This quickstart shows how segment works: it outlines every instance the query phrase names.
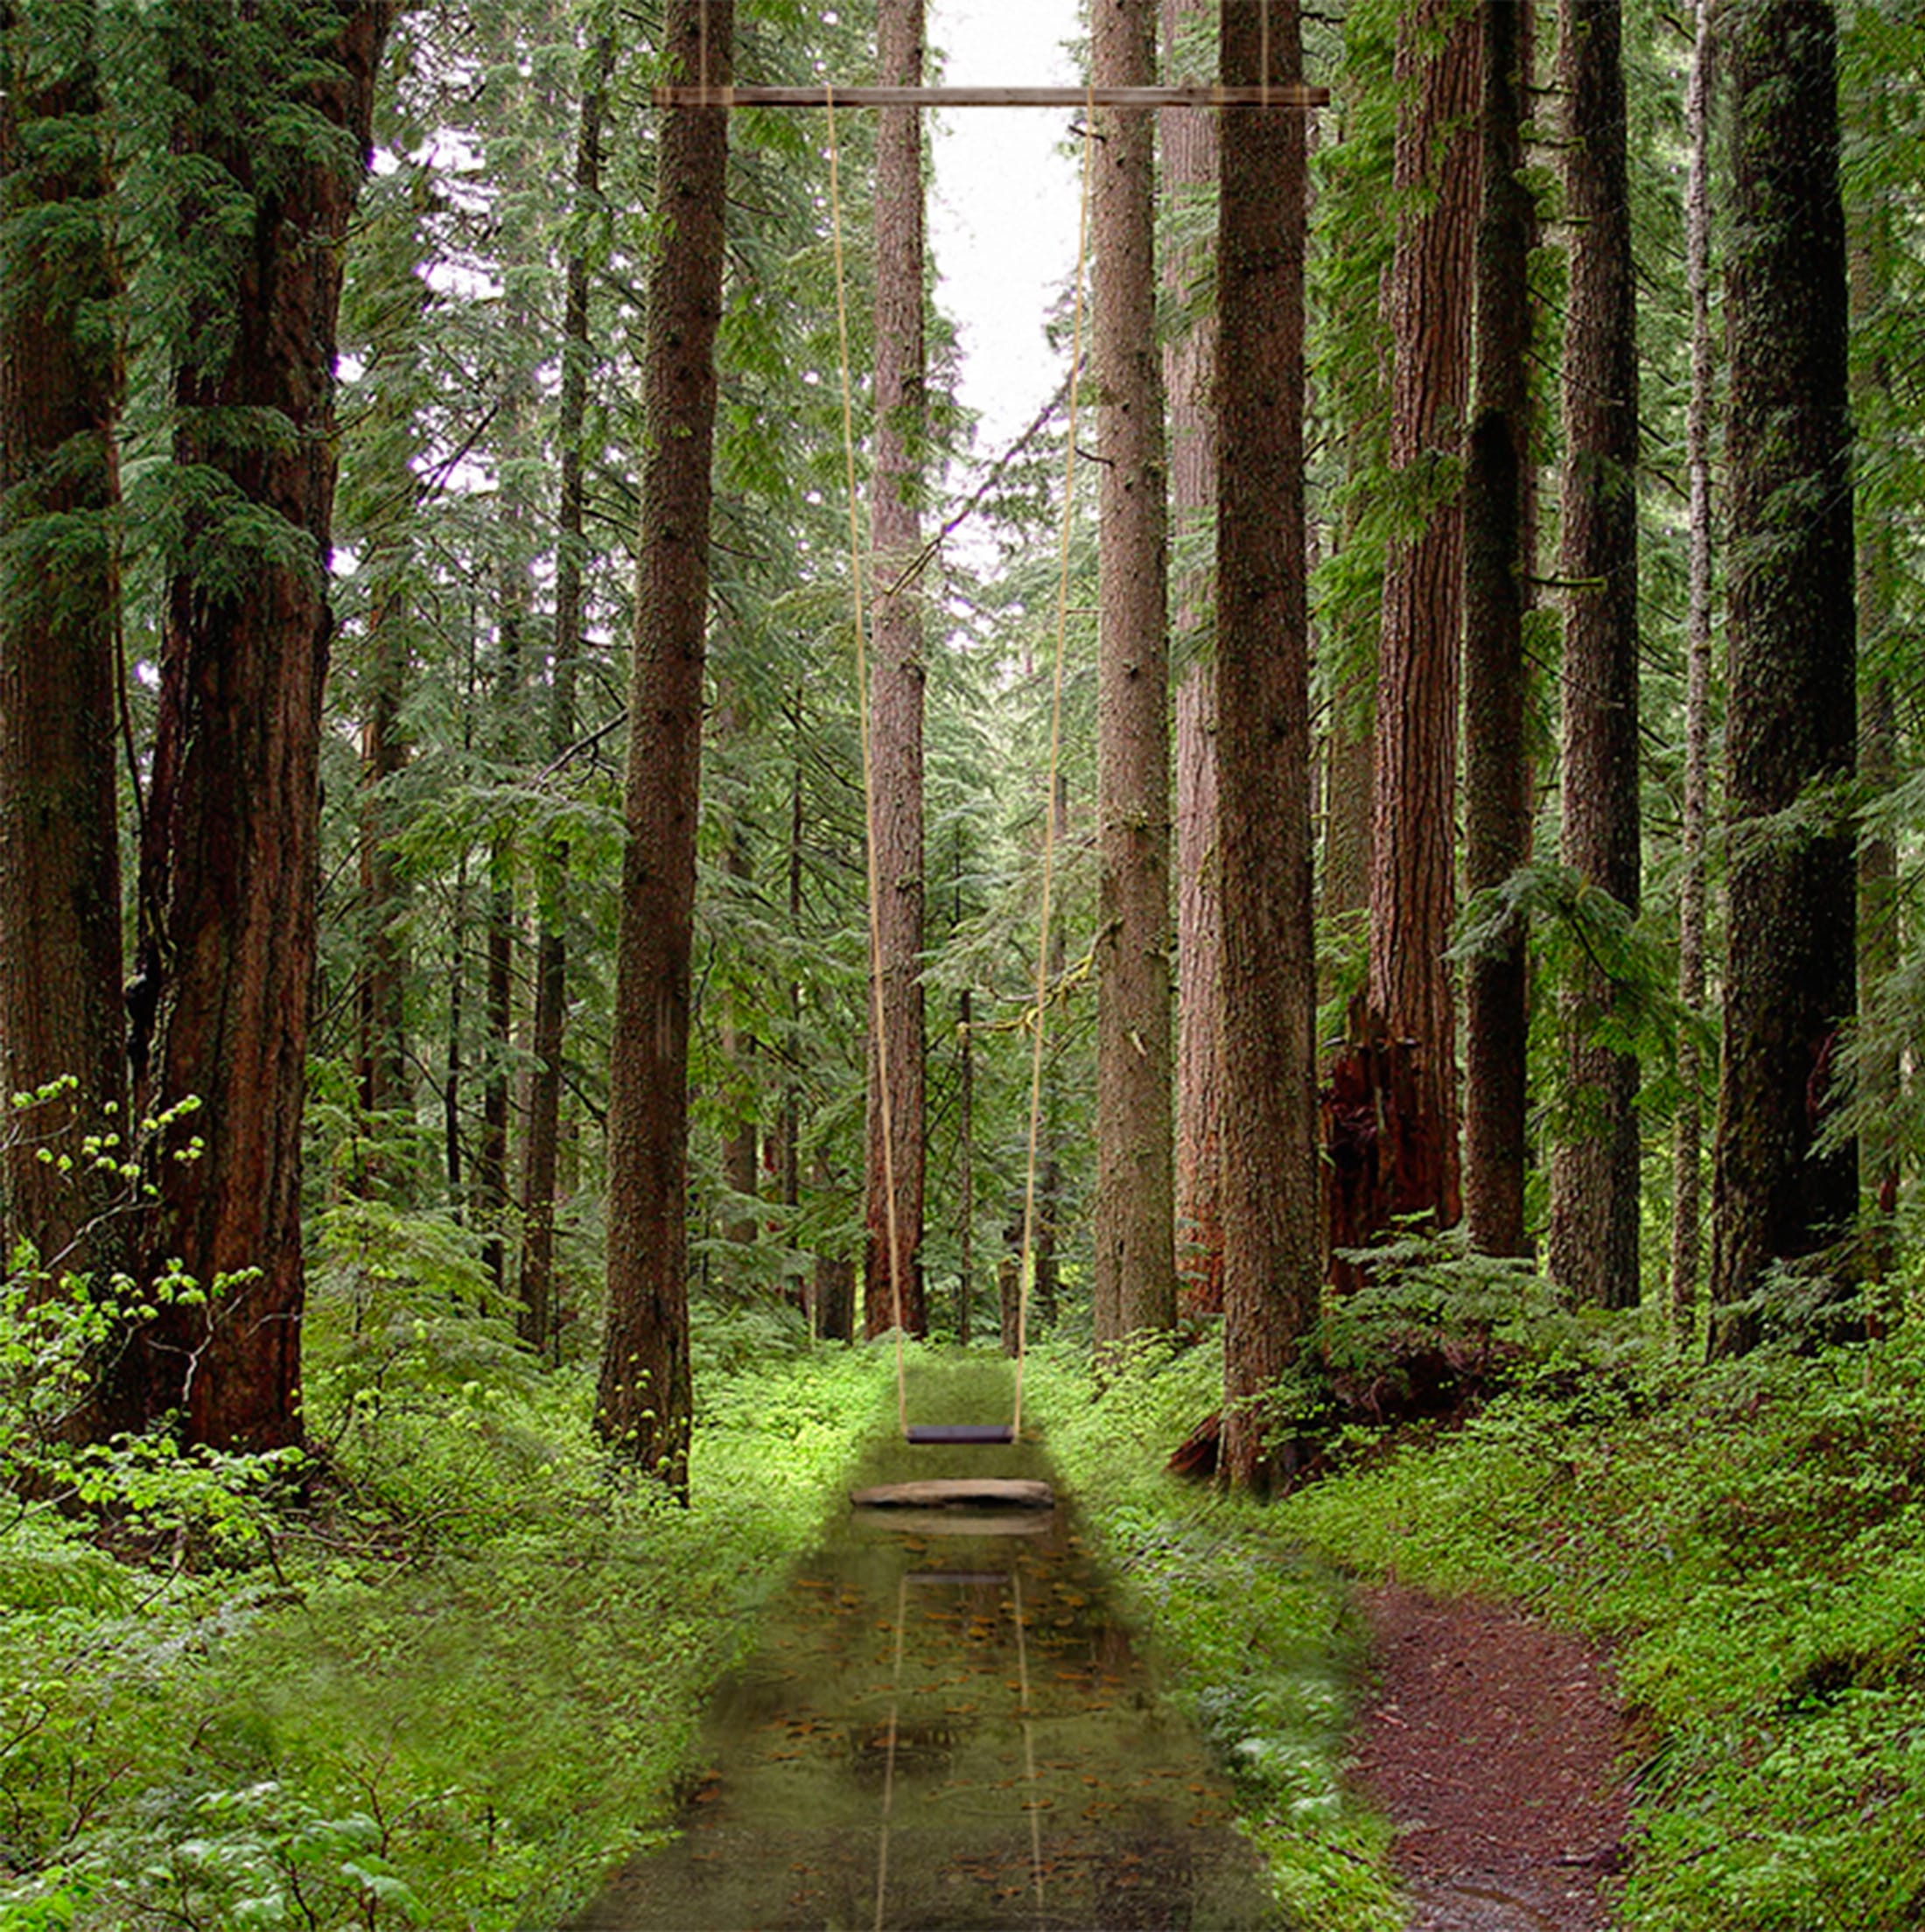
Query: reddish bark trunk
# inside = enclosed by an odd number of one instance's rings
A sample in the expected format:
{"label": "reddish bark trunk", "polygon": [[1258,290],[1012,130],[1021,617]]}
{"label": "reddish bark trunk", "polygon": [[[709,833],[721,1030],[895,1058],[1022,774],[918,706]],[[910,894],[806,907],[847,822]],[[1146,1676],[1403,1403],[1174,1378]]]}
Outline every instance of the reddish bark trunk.
{"label": "reddish bark trunk", "polygon": [[[1217,661],[1224,950],[1223,1072],[1225,1474],[1238,1487],[1264,1487],[1278,1474],[1268,1441],[1267,1400],[1318,1312],[1319,1237],[1314,1044],[1315,952],[1312,901],[1312,789],[1303,473],[1303,318],[1305,130],[1299,113],[1261,110],[1224,116],[1221,128]],[[1226,82],[1296,81],[1302,68],[1296,0],[1278,0],[1261,22],[1253,8],[1222,9],[1220,73]]]}
{"label": "reddish bark trunk", "polygon": [[[1526,512],[1530,452],[1529,372],[1531,317],[1527,262],[1535,222],[1530,195],[1520,176],[1534,9],[1511,0],[1483,0],[1480,205],[1475,239],[1475,372],[1465,505],[1465,885],[1472,893],[1500,887],[1528,858],[1530,825],[1522,626],[1532,570]],[[1509,1256],[1527,1252],[1524,1218],[1528,1010],[1524,923],[1518,920],[1494,951],[1467,963],[1465,973],[1466,1048],[1465,1206],[1471,1241],[1482,1252]]]}
{"label": "reddish bark trunk", "polygon": [[[190,195],[181,206],[180,248],[221,290],[200,296],[196,354],[177,375],[175,461],[220,476],[242,511],[202,500],[186,516],[182,561],[169,586],[152,774],[142,858],[141,979],[154,1026],[136,1032],[137,1106],[146,1116],[193,1099],[200,1158],[174,1159],[172,1143],[152,1151],[158,1203],[143,1234],[148,1277],[178,1257],[209,1297],[204,1305],[172,1303],[139,1333],[117,1392],[129,1426],[172,1413],[186,1440],[260,1451],[298,1440],[302,1311],[301,1131],[316,915],[320,704],[331,631],[325,584],[335,475],[332,359],[344,245],[369,140],[374,78],[393,10],[386,0],[344,0],[320,13],[268,6],[247,23],[270,59],[267,107],[296,108],[342,133],[348,158],[320,149],[298,122],[229,95],[235,21],[228,9],[196,4],[170,23],[168,53],[180,102],[177,141],[225,190],[218,207]],[[203,347],[218,308],[221,351]],[[277,534],[264,550],[256,533],[263,519]],[[237,231],[232,194],[249,213]]]}
{"label": "reddish bark trunk", "polygon": [[[1564,450],[1561,571],[1567,585],[1563,663],[1562,850],[1565,864],[1634,915],[1640,900],[1637,612],[1637,374],[1625,102],[1618,0],[1562,0],[1560,86],[1570,105],[1565,159],[1567,214],[1573,223],[1564,370]],[[1639,1151],[1636,1057],[1599,1045],[1592,1036],[1610,1012],[1614,989],[1593,971],[1563,999],[1566,1075],[1563,1126],[1552,1157],[1547,1260],[1550,1274],[1572,1299],[1611,1308],[1638,1305]]]}
{"label": "reddish bark trunk", "polygon": [[1387,565],[1376,718],[1368,1021],[1365,1042],[1408,1043],[1408,1103],[1386,1117],[1377,1145],[1377,1194],[1367,1218],[1373,1233],[1401,1216],[1423,1215],[1440,1228],[1458,1220],[1460,1195],[1454,1015],[1447,952],[1455,912],[1454,848],[1461,580],[1461,509],[1454,464],[1462,449],[1469,366],[1468,348],[1476,186],[1477,16],[1450,0],[1426,0],[1401,20],[1396,68],[1405,94],[1396,144],[1395,185],[1399,196],[1424,198],[1400,222],[1389,292],[1394,357],[1389,456],[1417,533],[1392,544]]}
{"label": "reddish bark trunk", "polygon": [[[872,489],[872,543],[876,586],[871,688],[872,757],[870,836],[874,841],[876,1014],[886,1050],[871,1046],[864,1301],[865,1328],[872,1337],[898,1325],[914,1335],[928,1332],[920,1254],[923,1228],[925,1103],[924,1001],[920,975],[924,912],[923,761],[924,645],[920,586],[892,587],[921,548],[920,504],[927,424],[924,334],[924,215],[919,109],[891,107],[878,111],[875,215],[875,445]],[[878,12],[879,82],[886,85],[920,85],[923,57],[922,0],[883,0]],[[889,1087],[890,1158],[885,1163],[882,1083]],[[886,1169],[894,1175],[893,1236]]]}
{"label": "reddish bark trunk", "polygon": [[[1186,648],[1204,631],[1212,592],[1206,571],[1180,574],[1174,584],[1174,630],[1184,666],[1177,679],[1175,849],[1178,998],[1175,1116],[1175,1214],[1179,1306],[1189,1317],[1222,1312],[1220,1053],[1222,941],[1220,899],[1215,682],[1213,668]],[[1172,527],[1178,539],[1212,512],[1216,489],[1214,430],[1215,319],[1214,312],[1199,312],[1163,352],[1169,419]],[[1212,114],[1171,110],[1163,116],[1166,200],[1180,207],[1214,192],[1217,172],[1216,122]],[[1186,250],[1171,249],[1163,270],[1166,288],[1184,305],[1212,269],[1208,248],[1200,240]],[[1164,39],[1171,55],[1186,22],[1210,18],[1205,0],[1163,0]]]}
{"label": "reddish bark trunk", "polygon": [[[1095,253],[1095,349],[1100,454],[1098,734],[1098,923],[1094,954],[1098,988],[1096,1058],[1097,1179],[1092,1262],[1095,1339],[1099,1350],[1138,1330],[1168,1329],[1176,1319],[1170,976],[1170,802],[1167,644],[1167,484],[1161,368],[1155,324],[1154,128],[1149,109],[1101,109],[1091,195]],[[1093,74],[1100,85],[1152,86],[1156,76],[1155,0],[1097,0],[1092,14]]]}
{"label": "reddish bark trunk", "polygon": [[[597,1399],[597,1430],[617,1451],[685,1498],[692,1395],[688,1333],[686,1188],[690,972],[709,571],[708,550],[716,392],[714,347],[722,301],[728,116],[723,108],[672,108],[661,116],[656,204],[669,229],[651,267],[642,361],[643,405],[649,437],[641,483],[640,543],[625,809],[626,826],[608,1125],[608,1317]],[[733,0],[671,0],[664,27],[668,80],[723,85],[732,74]]]}
{"label": "reddish bark trunk", "polygon": [[118,585],[111,523],[118,497],[114,438],[122,385],[117,344],[98,318],[120,296],[104,214],[110,183],[102,146],[90,9],[66,0],[0,8],[0,1052],[6,1097],[72,1078],[72,1094],[10,1116],[0,1138],[7,1252],[29,1239],[48,1269],[108,1274],[125,1259],[119,1238],[97,1219],[118,1185],[84,1167],[74,1176],[38,1158],[42,1146],[79,1157],[77,1132],[127,1129],[119,855],[115,780]]}

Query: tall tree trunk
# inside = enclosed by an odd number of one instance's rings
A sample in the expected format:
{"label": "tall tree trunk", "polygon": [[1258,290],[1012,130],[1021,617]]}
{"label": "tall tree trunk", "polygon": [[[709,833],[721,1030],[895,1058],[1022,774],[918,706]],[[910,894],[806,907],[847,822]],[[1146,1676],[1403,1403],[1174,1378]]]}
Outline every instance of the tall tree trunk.
{"label": "tall tree trunk", "polygon": [[122,294],[110,250],[105,206],[110,191],[94,40],[94,8],[81,0],[0,4],[0,1057],[5,1098],[71,1079],[71,1090],[10,1116],[0,1135],[5,1253],[30,1240],[47,1270],[108,1276],[124,1262],[124,1249],[102,1215],[116,1185],[78,1159],[71,1174],[40,1151],[80,1156],[75,1131],[125,1130],[127,1088],[122,992],[120,870],[115,773],[119,596],[113,525],[118,498],[115,441],[122,379],[114,312]]}
{"label": "tall tree trunk", "polygon": [[[717,380],[713,351],[722,302],[728,111],[683,107],[663,113],[658,136],[656,206],[668,227],[649,270],[642,373],[644,415],[649,435],[643,472],[629,751],[625,792],[626,841],[608,1124],[608,1316],[597,1399],[597,1429],[613,1447],[685,1499],[692,1398],[688,1329],[686,1189],[690,973],[709,570],[708,552]],[[664,27],[668,79],[724,85],[732,74],[733,0],[668,0]]]}
{"label": "tall tree trunk", "polygon": [[[1175,822],[1177,1014],[1174,1188],[1179,1304],[1188,1316],[1221,1313],[1222,1306],[1220,1051],[1222,941],[1220,900],[1214,676],[1200,653],[1187,648],[1203,634],[1212,592],[1206,570],[1190,569],[1174,580],[1174,630],[1185,663],[1177,678],[1175,711]],[[1171,531],[1179,542],[1211,512],[1216,490],[1214,401],[1216,325],[1214,311],[1188,314],[1192,294],[1213,271],[1208,247],[1200,240],[1166,256],[1163,282],[1186,317],[1164,348],[1164,379],[1169,415]],[[1214,192],[1217,175],[1216,122],[1208,112],[1179,109],[1163,116],[1166,200],[1179,210]],[[1192,24],[1213,18],[1205,0],[1162,0],[1166,60],[1173,74],[1179,36]]]}
{"label": "tall tree trunk", "polygon": [[[1167,647],[1167,485],[1161,367],[1155,327],[1154,128],[1150,109],[1100,108],[1092,206],[1095,247],[1095,350],[1101,452],[1098,727],[1097,1176],[1092,1268],[1096,1340],[1100,1349],[1138,1330],[1170,1328],[1175,1318],[1170,968],[1170,802]],[[1096,0],[1092,17],[1094,78],[1099,86],[1152,86],[1156,78],[1156,0]]]}
{"label": "tall tree trunk", "polygon": [[[1686,281],[1691,312],[1690,386],[1687,420],[1689,528],[1686,704],[1679,921],[1678,993],[1683,1008],[1695,1018],[1704,1003],[1706,905],[1705,852],[1710,768],[1713,517],[1712,459],[1714,350],[1711,312],[1710,147],[1712,94],[1716,80],[1712,0],[1698,0],[1687,99]],[[1702,1059],[1696,1034],[1687,1026],[1679,1042],[1669,1295],[1670,1328],[1679,1348],[1688,1348],[1697,1335],[1703,1183]]]}
{"label": "tall tree trunk", "polygon": [[[1480,200],[1475,238],[1474,376],[1465,504],[1465,884],[1472,893],[1499,888],[1528,858],[1530,825],[1522,625],[1533,564],[1527,549],[1527,481],[1531,460],[1529,375],[1531,324],[1528,262],[1534,223],[1531,197],[1522,178],[1523,103],[1530,84],[1535,7],[1509,0],[1481,0],[1482,86]],[[1466,1047],[1465,1208],[1471,1240],[1480,1252],[1510,1256],[1528,1252],[1524,1220],[1528,1012],[1524,925],[1516,919],[1499,946],[1467,963],[1465,974]]]}
{"label": "tall tree trunk", "polygon": [[[1898,780],[1898,724],[1894,672],[1899,574],[1892,510],[1862,474],[1861,467],[1856,521],[1859,677],[1858,756],[1863,788],[1872,798],[1888,791]],[[1865,208],[1852,210],[1847,231],[1850,296],[1853,329],[1878,346],[1856,357],[1852,374],[1852,405],[1860,445],[1891,436],[1894,405],[1892,372],[1881,336],[1892,298],[1893,210],[1891,200],[1875,196]],[[1858,996],[1860,1015],[1872,1015],[1880,990],[1899,963],[1900,903],[1897,843],[1888,831],[1864,833],[1858,852],[1859,918]],[[1883,1220],[1871,1249],[1880,1273],[1891,1264],[1889,1220],[1898,1207],[1900,1149],[1896,1131],[1886,1127],[1865,1136],[1863,1182],[1870,1206]],[[1889,1113],[1900,1102],[1902,1080],[1901,1042],[1888,1025],[1868,1026],[1861,1040],[1858,1076],[1863,1099]],[[1854,134],[1869,144],[1889,140],[1889,113],[1884,94],[1872,91],[1850,104]]]}
{"label": "tall tree trunk", "polygon": [[[870,1056],[864,1320],[872,1337],[899,1325],[915,1335],[928,1330],[921,1266],[925,1142],[924,1000],[920,976],[924,900],[922,741],[925,669],[921,592],[915,584],[890,588],[920,550],[920,502],[928,426],[924,335],[924,216],[920,114],[915,108],[878,110],[875,200],[875,444],[872,487],[874,658],[871,682],[872,752],[871,823],[877,984]],[[922,80],[923,0],[881,0],[878,9],[878,77],[883,85],[915,86]],[[889,1158],[885,1159],[883,1082],[888,1086]],[[892,1232],[887,1175],[893,1173]]]}
{"label": "tall tree trunk", "polygon": [[[538,1354],[550,1348],[556,1333],[555,1246],[561,1104],[567,1009],[568,849],[564,844],[554,848],[537,869],[537,948],[531,1046],[533,1058],[522,1203],[524,1222],[517,1333]],[[575,736],[577,673],[582,642],[584,583],[590,554],[585,532],[584,428],[592,350],[590,331],[590,264],[585,240],[569,254],[556,438],[559,449],[558,528],[548,744],[551,762],[564,756]],[[605,32],[596,39],[583,89],[574,170],[574,210],[584,220],[599,199],[606,95],[613,65],[613,37]]]}
{"label": "tall tree trunk", "polygon": [[[179,206],[181,260],[192,267],[193,327],[176,382],[175,463],[224,480],[225,503],[198,487],[168,592],[150,793],[142,854],[141,980],[155,1007],[152,1035],[136,1034],[137,1105],[145,1116],[194,1100],[199,1159],[154,1149],[155,1206],[143,1231],[148,1278],[177,1256],[209,1296],[205,1304],[168,1304],[141,1332],[122,1391],[130,1424],[172,1414],[188,1441],[261,1451],[298,1440],[304,1281],[300,1195],[304,1065],[316,934],[320,705],[332,626],[325,593],[335,473],[332,360],[344,244],[368,147],[374,77],[393,10],[388,0],[341,0],[316,10],[273,0],[248,15],[198,0],[169,18],[165,48],[178,98],[176,147],[198,170]],[[342,135],[339,146],[316,142],[314,119]]]}
{"label": "tall tree trunk", "polygon": [[[1640,901],[1637,619],[1637,371],[1625,108],[1619,0],[1560,0],[1560,87],[1570,107],[1564,154],[1566,206],[1572,230],[1564,370],[1564,450],[1561,572],[1567,586],[1563,660],[1562,851],[1565,864],[1634,916]],[[1565,1037],[1566,1119],[1552,1152],[1547,1262],[1551,1277],[1573,1301],[1629,1308],[1639,1302],[1639,1149],[1636,1057],[1597,1043],[1595,1031],[1610,1014],[1614,989],[1603,973],[1592,970],[1567,991],[1560,1007]]]}
{"label": "tall tree trunk", "polygon": [[958,1092],[958,1275],[955,1304],[955,1328],[956,1342],[966,1347],[971,1340],[973,1292],[975,1192],[974,1131],[975,1082],[972,995],[967,985],[958,993],[957,1034],[959,1053]]}
{"label": "tall tree trunk", "polygon": [[1853,842],[1838,808],[1816,825],[1810,808],[1784,819],[1808,788],[1849,779],[1854,766],[1856,686],[1845,258],[1837,169],[1836,21],[1822,0],[1731,0],[1719,15],[1732,87],[1735,206],[1726,278],[1731,367],[1727,451],[1732,494],[1726,784],[1732,846],[1720,1090],[1713,1179],[1712,1348],[1722,1355],[1745,1351],[1762,1332],[1752,1301],[1774,1264],[1806,1257],[1839,1236],[1857,1208],[1856,1149],[1847,1143],[1820,1152],[1816,1144],[1830,1104],[1838,1032],[1855,1008],[1856,915]]}
{"label": "tall tree trunk", "polygon": [[[1297,111],[1256,110],[1224,116],[1221,128],[1217,658],[1223,929],[1224,1474],[1236,1486],[1262,1488],[1279,1472],[1266,1443],[1266,1399],[1319,1312],[1314,1038],[1315,954],[1312,899],[1312,791],[1303,462],[1305,129]],[[1277,0],[1264,20],[1247,6],[1222,10],[1220,73],[1226,83],[1296,82],[1302,70],[1297,0]]]}
{"label": "tall tree trunk", "polygon": [[1452,0],[1426,0],[1400,19],[1396,66],[1403,95],[1396,144],[1395,190],[1416,205],[1400,219],[1388,295],[1394,349],[1389,455],[1414,534],[1392,541],[1387,563],[1376,715],[1368,974],[1362,1031],[1335,1072],[1338,1094],[1361,1086],[1371,1129],[1366,1146],[1337,1150],[1330,1227],[1337,1243],[1367,1242],[1400,1216],[1423,1215],[1438,1228],[1455,1223],[1460,1201],[1454,1019],[1447,952],[1455,912],[1453,858],[1462,570],[1461,502],[1453,459],[1460,453],[1468,386],[1470,308],[1477,187],[1478,15]]}

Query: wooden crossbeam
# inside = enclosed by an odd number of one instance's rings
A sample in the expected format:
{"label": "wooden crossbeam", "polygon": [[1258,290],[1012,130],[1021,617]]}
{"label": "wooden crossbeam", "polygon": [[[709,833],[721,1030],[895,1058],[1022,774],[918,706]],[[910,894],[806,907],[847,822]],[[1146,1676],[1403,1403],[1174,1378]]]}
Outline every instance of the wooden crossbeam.
{"label": "wooden crossbeam", "polygon": [[883,86],[830,88],[827,85],[703,87],[698,85],[662,84],[652,88],[653,102],[658,107],[771,108],[823,108],[832,102],[837,108],[889,107],[1081,107],[1088,105],[1152,108],[1312,108],[1328,104],[1329,89],[1297,84],[1228,87],[1205,83],[1152,87],[1105,87]]}

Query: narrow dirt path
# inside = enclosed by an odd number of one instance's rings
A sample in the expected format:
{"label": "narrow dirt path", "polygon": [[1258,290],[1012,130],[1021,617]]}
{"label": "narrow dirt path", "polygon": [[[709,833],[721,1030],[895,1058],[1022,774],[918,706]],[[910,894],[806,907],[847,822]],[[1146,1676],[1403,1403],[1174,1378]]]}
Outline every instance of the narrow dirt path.
{"label": "narrow dirt path", "polygon": [[1362,1600],[1374,1633],[1379,1684],[1362,1722],[1357,1778],[1367,1795],[1396,1825],[1396,1864],[1412,1900],[1411,1932],[1602,1932],[1613,1923],[1614,1875],[1621,1866],[1628,1809],[1623,1764],[1628,1727],[1613,1697],[1606,1662],[1599,1651],[1511,1611],[1471,1602],[1444,1603],[1395,1585],[1365,1592]]}

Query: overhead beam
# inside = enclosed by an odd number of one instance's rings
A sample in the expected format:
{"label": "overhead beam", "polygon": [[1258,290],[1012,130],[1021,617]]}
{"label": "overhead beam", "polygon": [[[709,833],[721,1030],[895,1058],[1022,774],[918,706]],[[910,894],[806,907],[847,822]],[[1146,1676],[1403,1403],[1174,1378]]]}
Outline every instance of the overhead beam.
{"label": "overhead beam", "polygon": [[653,102],[658,107],[769,108],[960,107],[1052,108],[1095,106],[1156,108],[1312,108],[1328,104],[1328,88],[1299,85],[1223,87],[1205,83],[1172,86],[1080,88],[1067,86],[1011,87],[974,86],[873,87],[658,85],[652,89]]}

